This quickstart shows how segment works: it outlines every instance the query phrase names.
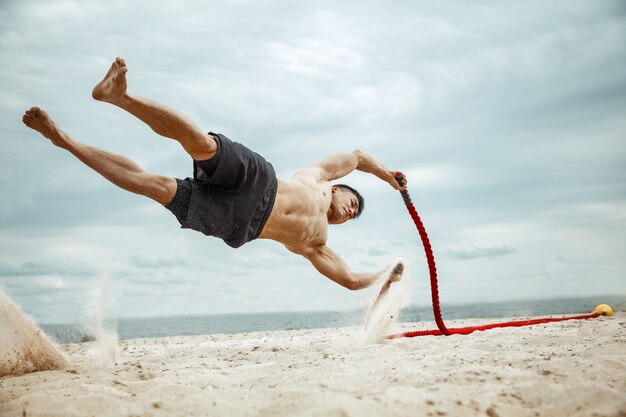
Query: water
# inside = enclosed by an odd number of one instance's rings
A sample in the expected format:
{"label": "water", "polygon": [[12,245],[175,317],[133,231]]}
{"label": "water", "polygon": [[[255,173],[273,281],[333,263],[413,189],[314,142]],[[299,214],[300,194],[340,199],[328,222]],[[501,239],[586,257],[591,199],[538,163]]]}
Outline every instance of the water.
{"label": "water", "polygon": [[[328,328],[350,326],[359,326],[364,324],[365,314],[363,310],[340,312],[288,312],[233,314],[190,316],[177,316],[146,318],[127,318],[105,323],[105,327],[116,329],[120,339],[126,339],[188,335],[195,335],[318,328]],[[626,311],[626,295],[622,296],[601,296],[582,298],[522,301],[494,303],[443,305],[442,310],[444,320],[475,318],[503,318],[535,316],[554,316],[591,313],[597,304],[608,303],[616,311]],[[46,325],[40,326],[52,337],[63,344],[90,340],[91,333],[79,324]],[[401,311],[398,322],[420,322],[433,320],[432,306],[409,306]]]}

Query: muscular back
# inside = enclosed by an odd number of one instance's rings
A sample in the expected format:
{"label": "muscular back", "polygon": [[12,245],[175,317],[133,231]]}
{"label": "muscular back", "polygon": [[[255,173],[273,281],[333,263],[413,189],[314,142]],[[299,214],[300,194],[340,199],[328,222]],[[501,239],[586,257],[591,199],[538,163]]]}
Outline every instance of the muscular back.
{"label": "muscular back", "polygon": [[319,171],[314,168],[307,168],[299,172],[288,180],[279,180],[275,204],[262,232],[260,238],[272,239],[281,243],[292,252],[303,254],[310,248],[325,244],[327,239],[327,230],[328,226],[327,215],[331,202],[331,182],[320,178]]}

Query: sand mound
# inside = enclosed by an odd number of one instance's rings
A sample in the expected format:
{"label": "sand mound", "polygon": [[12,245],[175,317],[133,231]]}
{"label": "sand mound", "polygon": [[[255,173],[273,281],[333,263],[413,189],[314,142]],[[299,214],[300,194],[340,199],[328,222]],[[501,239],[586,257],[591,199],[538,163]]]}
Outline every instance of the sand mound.
{"label": "sand mound", "polygon": [[0,377],[10,375],[20,375],[31,372],[64,368],[69,364],[60,352],[31,318],[27,317],[0,288]]}

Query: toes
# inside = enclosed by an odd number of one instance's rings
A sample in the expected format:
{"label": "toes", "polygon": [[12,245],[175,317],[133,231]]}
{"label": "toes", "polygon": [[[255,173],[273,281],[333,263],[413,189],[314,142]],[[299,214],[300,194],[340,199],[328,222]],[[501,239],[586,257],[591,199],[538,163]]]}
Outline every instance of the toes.
{"label": "toes", "polygon": [[[115,71],[113,72],[119,74],[124,74],[126,73],[128,69],[126,66],[124,59],[117,57],[115,61],[112,65],[111,71]],[[114,73],[114,77],[115,79],[115,75]]]}
{"label": "toes", "polygon": [[116,71],[117,69],[118,74],[125,74],[128,70],[128,69],[125,62],[123,58],[117,57],[115,62],[116,66]]}
{"label": "toes", "polygon": [[124,59],[118,57],[116,60],[118,74],[124,74],[126,73],[128,69],[124,60]]}
{"label": "toes", "polygon": [[24,116],[30,118],[32,122],[33,121],[38,118],[41,118],[47,116],[47,113],[40,108],[38,107],[31,107],[30,109],[26,111]]}
{"label": "toes", "polygon": [[22,121],[26,126],[30,127],[32,123],[32,119],[29,116],[25,115],[24,115],[22,119]]}

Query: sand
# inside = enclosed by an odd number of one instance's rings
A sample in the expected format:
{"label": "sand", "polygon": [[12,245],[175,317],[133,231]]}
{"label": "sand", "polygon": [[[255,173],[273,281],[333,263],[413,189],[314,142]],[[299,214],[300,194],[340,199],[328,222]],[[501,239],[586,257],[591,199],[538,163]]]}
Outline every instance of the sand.
{"label": "sand", "polygon": [[[98,366],[102,351],[97,342],[63,345],[62,349],[71,362],[71,368],[0,378],[0,416],[356,416],[626,416],[626,312],[617,312],[616,316],[511,329],[497,329],[465,336],[427,337],[395,340],[385,344],[359,346],[364,332],[361,327],[143,339],[118,342],[117,363],[108,366]],[[486,324],[489,320],[448,321],[450,327],[472,324]],[[402,325],[399,329],[410,330],[425,324]]]}
{"label": "sand", "polygon": [[11,375],[20,375],[31,372],[46,370],[61,369],[69,365],[57,348],[39,328],[31,318],[23,314],[14,302],[0,289],[0,377]]}

